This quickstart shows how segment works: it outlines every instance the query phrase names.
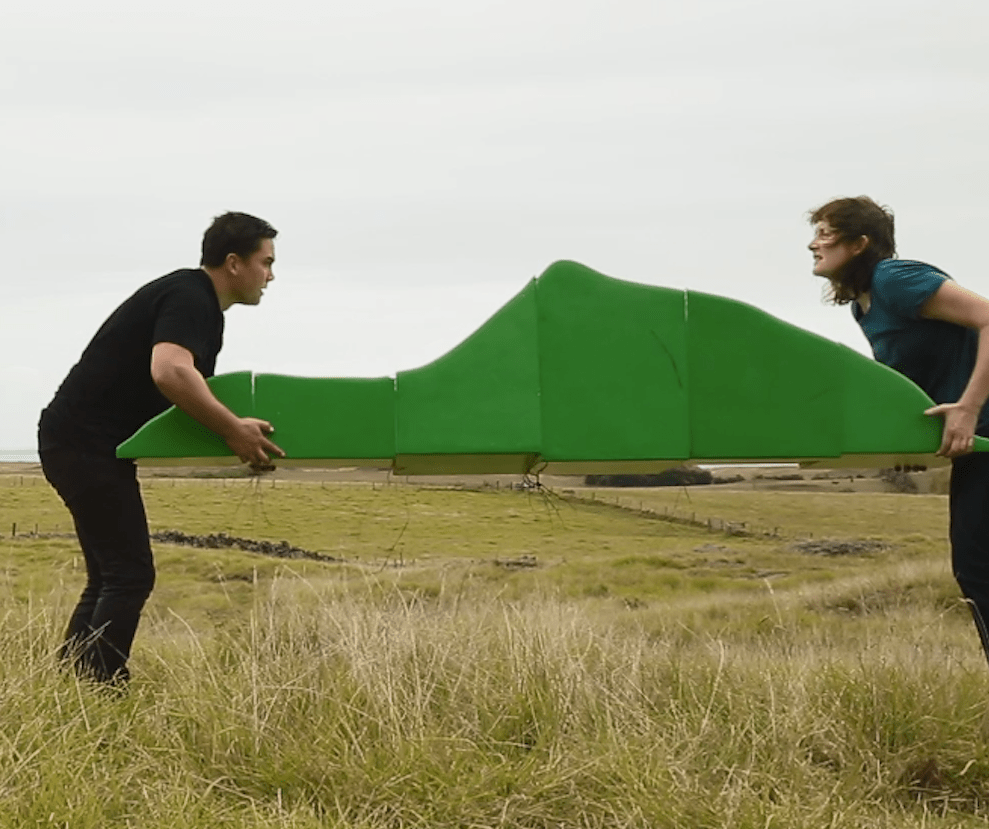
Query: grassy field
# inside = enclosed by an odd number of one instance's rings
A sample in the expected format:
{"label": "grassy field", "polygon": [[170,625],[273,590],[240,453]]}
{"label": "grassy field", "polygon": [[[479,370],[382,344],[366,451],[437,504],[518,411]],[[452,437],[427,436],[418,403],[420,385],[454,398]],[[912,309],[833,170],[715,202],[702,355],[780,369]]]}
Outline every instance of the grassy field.
{"label": "grassy field", "polygon": [[622,491],[575,488],[550,492],[284,480],[156,479],[144,483],[151,529],[279,540],[338,559],[324,562],[156,544],[159,580],[134,646],[132,689],[125,699],[111,699],[56,671],[51,654],[82,582],[81,561],[67,513],[39,476],[0,475],[0,673],[0,827],[709,827],[975,827],[989,820],[989,670],[949,570],[944,496],[816,492],[764,493],[710,487]]}

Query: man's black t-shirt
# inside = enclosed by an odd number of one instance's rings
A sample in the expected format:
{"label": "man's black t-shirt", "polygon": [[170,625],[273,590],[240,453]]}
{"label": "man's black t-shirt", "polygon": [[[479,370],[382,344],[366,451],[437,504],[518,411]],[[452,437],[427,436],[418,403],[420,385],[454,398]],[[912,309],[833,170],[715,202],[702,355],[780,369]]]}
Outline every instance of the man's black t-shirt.
{"label": "man's black t-shirt", "polygon": [[207,378],[213,375],[217,355],[222,345],[224,318],[212,281],[202,269],[183,269],[146,284],[115,310],[97,332],[42,414],[39,432],[39,449],[70,448],[92,452],[113,454],[116,447],[148,420],[171,405],[150,378],[151,349],[159,342],[171,342],[188,349],[194,356],[196,368]]}

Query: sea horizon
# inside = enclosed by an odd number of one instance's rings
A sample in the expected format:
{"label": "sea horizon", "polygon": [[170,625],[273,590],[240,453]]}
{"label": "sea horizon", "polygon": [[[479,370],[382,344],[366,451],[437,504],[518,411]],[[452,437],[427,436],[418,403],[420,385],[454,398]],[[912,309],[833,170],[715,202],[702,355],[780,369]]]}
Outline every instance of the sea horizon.
{"label": "sea horizon", "polygon": [[40,458],[36,448],[24,449],[4,449],[0,448],[0,462],[9,463],[40,463]]}

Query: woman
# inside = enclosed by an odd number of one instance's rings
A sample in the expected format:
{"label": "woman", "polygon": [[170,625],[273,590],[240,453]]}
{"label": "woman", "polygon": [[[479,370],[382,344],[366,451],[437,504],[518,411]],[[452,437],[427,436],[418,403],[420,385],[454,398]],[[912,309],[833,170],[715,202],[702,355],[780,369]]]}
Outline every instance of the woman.
{"label": "woman", "polygon": [[867,197],[835,199],[810,213],[815,236],[808,246],[814,256],[813,273],[829,280],[831,299],[835,304],[851,304],[853,315],[870,342],[876,359],[914,380],[937,404],[924,414],[944,417],[943,438],[937,454],[952,459],[950,494],[950,535],[953,573],[971,609],[987,659],[989,649],[989,453],[970,454],[975,434],[989,435],[989,301],[961,287],[945,273],[928,264],[896,258],[893,214]]}

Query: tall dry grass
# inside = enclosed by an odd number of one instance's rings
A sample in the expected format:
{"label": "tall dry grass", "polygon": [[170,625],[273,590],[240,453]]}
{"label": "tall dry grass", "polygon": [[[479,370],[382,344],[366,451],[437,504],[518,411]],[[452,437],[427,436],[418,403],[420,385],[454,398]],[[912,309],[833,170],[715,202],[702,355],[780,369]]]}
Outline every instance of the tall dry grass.
{"label": "tall dry grass", "polygon": [[[137,660],[140,676],[125,699],[113,698],[56,672],[50,652],[58,627],[48,610],[7,614],[0,658],[6,668],[0,689],[0,826],[360,826],[651,827],[976,826],[986,819],[989,753],[986,749],[985,666],[974,660],[955,617],[891,612],[863,647],[851,629],[843,640],[828,636],[788,607],[776,606],[770,627],[744,636],[697,629],[686,636],[673,615],[648,633],[588,616],[577,603],[544,597],[521,602],[436,600],[408,602],[397,593],[378,601],[319,596],[313,587],[289,577],[277,578],[239,625],[205,643],[179,626],[150,625]],[[945,647],[924,653],[908,647],[911,632],[934,626]]]}
{"label": "tall dry grass", "polygon": [[[578,557],[580,576],[556,580],[534,574],[526,590],[517,573],[441,556],[436,543],[465,502],[458,493],[428,495],[436,526],[426,529],[437,567],[272,564],[244,555],[167,548],[164,599],[151,609],[139,635],[130,694],[116,699],[60,673],[52,656],[76,583],[64,540],[0,540],[4,612],[0,643],[0,826],[92,827],[752,827],[983,827],[989,815],[989,760],[985,662],[945,570],[942,549],[925,554],[909,547],[846,561],[817,562],[814,577],[744,574],[745,589],[701,589],[680,557],[718,541],[699,529],[674,528],[668,564],[635,569],[638,579],[662,578],[670,567],[680,573],[683,589],[640,589],[637,599],[576,589],[590,552]],[[627,572],[627,557],[616,538],[643,545],[634,515],[596,513],[570,520],[583,533],[602,527],[582,551],[608,540],[593,584]],[[775,553],[757,545],[717,552],[723,558],[776,555],[778,568],[795,566],[783,540]],[[513,503],[494,493],[479,509],[495,511]],[[474,520],[476,544],[486,544],[482,523]],[[174,571],[182,590],[166,583]],[[559,545],[570,543],[556,524]]]}

